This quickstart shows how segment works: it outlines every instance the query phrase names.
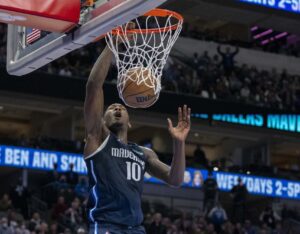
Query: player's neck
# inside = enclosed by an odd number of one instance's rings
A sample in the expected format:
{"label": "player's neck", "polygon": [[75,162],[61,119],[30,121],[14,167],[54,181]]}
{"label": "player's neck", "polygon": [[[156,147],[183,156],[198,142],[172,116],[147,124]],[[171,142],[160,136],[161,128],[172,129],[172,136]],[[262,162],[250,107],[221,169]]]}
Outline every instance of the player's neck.
{"label": "player's neck", "polygon": [[125,144],[129,143],[128,142],[127,136],[127,132],[123,131],[122,131],[115,133],[115,134],[120,141]]}
{"label": "player's neck", "polygon": [[114,134],[122,143],[126,144],[128,143],[127,136],[127,130],[128,132],[127,128],[122,125],[114,125],[109,128],[110,132]]}

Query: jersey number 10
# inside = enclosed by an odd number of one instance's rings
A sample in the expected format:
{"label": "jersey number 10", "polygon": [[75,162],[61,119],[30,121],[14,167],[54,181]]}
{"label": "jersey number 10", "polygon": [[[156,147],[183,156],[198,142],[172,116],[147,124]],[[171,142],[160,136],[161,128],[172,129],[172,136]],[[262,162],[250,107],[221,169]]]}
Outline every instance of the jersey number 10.
{"label": "jersey number 10", "polygon": [[127,180],[129,180],[140,181],[141,177],[141,167],[138,163],[132,162],[126,162],[127,166]]}

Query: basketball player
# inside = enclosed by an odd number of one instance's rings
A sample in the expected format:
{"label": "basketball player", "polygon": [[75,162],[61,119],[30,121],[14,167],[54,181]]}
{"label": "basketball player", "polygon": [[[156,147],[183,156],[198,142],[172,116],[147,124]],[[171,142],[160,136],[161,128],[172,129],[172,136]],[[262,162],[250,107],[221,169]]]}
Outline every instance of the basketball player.
{"label": "basketball player", "polygon": [[90,193],[88,203],[88,216],[90,224],[90,229],[89,233],[106,234],[116,234],[120,233],[141,234],[145,233],[144,229],[141,225],[143,218],[141,207],[141,196],[143,188],[143,178],[145,171],[173,186],[179,187],[183,180],[185,168],[185,141],[190,129],[190,116],[191,110],[186,105],[182,108],[178,108],[178,124],[175,128],[169,118],[168,121],[168,126],[170,134],[173,140],[173,158],[171,167],[161,162],[155,152],[150,149],[128,142],[127,136],[128,130],[131,127],[127,110],[123,105],[116,103],[109,106],[104,113],[104,109],[103,84],[107,75],[111,62],[113,54],[107,46],[96,62],[90,74],[86,87],[86,95],[84,107],[84,111],[86,131],[86,143],[84,151],[85,162],[87,166],[90,186]]}

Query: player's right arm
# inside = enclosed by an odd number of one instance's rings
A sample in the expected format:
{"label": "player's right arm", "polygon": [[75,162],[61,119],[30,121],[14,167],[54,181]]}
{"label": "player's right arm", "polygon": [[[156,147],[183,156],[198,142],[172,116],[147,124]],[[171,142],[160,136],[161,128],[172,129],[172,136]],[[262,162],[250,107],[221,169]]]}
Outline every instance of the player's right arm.
{"label": "player's right arm", "polygon": [[109,70],[113,55],[110,49],[106,47],[101,54],[94,65],[88,79],[86,86],[86,95],[84,105],[84,117],[86,136],[86,143],[84,151],[84,157],[88,156],[94,152],[101,144],[103,140],[102,118],[103,114],[104,105],[103,84],[107,76]]}
{"label": "player's right arm", "polygon": [[191,110],[185,104],[183,108],[179,107],[178,112],[178,123],[176,127],[173,126],[172,121],[168,118],[169,127],[169,131],[172,137],[173,141],[173,157],[172,161],[171,166],[169,166],[160,161],[158,157],[155,152],[147,148],[143,148],[145,154],[147,158],[148,167],[147,172],[151,175],[156,177],[164,181],[172,186],[179,187],[182,183],[184,179],[185,165],[185,141],[190,130],[191,123],[190,122]]}

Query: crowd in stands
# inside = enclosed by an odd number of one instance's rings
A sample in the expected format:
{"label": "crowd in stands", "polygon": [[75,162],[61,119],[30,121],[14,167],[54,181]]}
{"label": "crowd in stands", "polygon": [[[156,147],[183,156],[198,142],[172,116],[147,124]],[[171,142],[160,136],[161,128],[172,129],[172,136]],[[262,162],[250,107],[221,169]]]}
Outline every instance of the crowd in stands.
{"label": "crowd in stands", "polygon": [[[196,95],[205,98],[234,102],[239,102],[247,104],[276,109],[291,110],[297,110],[300,106],[300,76],[296,75],[291,75],[285,70],[280,72],[274,69],[272,71],[260,70],[253,66],[249,67],[246,63],[238,67],[234,58],[239,49],[233,52],[228,48],[225,49],[220,47],[214,56],[209,56],[207,50],[201,54],[195,53],[193,58],[178,58],[170,57],[164,69],[162,82],[163,90],[190,95]],[[90,71],[94,62],[101,51],[101,46],[92,45],[64,57],[44,68],[45,71],[66,76],[71,76],[88,77]],[[117,71],[115,65],[113,65],[106,81],[116,83]]]}
{"label": "crowd in stands", "polygon": [[[66,173],[58,173],[54,164],[54,170],[40,176],[43,185],[35,185],[39,187],[35,194],[32,184],[30,191],[24,186],[20,180],[18,184],[5,193],[1,190],[0,205],[0,234],[71,234],[78,233],[82,234],[87,233],[86,205],[88,194],[87,178],[84,176],[79,176],[72,171],[72,164]],[[248,218],[246,210],[238,210],[238,206],[243,206],[247,198],[247,189],[240,181],[231,191],[233,203],[233,208],[229,210],[225,209],[216,197],[218,190],[214,183],[208,182],[203,187],[204,195],[210,194],[210,198],[214,197],[215,201],[209,209],[205,203],[209,200],[204,200],[204,209],[191,212],[182,211],[174,207],[172,209],[160,203],[149,203],[149,201],[143,201],[144,219],[143,223],[147,234],[282,234],[286,233],[283,226],[283,220],[291,218],[300,218],[298,213],[293,214],[292,211],[284,207],[280,215],[269,206],[262,210],[259,215],[259,221],[255,223]],[[32,208],[31,201],[32,196],[38,197],[42,202],[46,204],[46,210],[41,210]],[[209,177],[208,180],[214,180]]]}
{"label": "crowd in stands", "polygon": [[289,56],[300,57],[300,41],[293,43],[287,43],[286,38],[283,38],[280,40],[273,41],[272,43],[262,44],[258,41],[254,39],[249,42],[241,41],[237,40],[231,36],[227,35],[221,35],[218,31],[206,29],[201,29],[197,27],[192,26],[187,23],[185,23],[182,31],[181,36],[186,37],[192,38],[205,41],[213,41],[217,43],[228,44],[233,46],[237,46],[251,49],[264,51],[272,53],[288,55]]}
{"label": "crowd in stands", "polygon": [[239,102],[247,104],[276,109],[295,110],[300,107],[300,94],[299,90],[300,84],[300,76],[296,75],[289,75],[286,70],[279,73],[275,68],[271,71],[259,70],[255,67],[244,64],[236,67],[234,57],[238,50],[232,52],[228,47],[224,53],[223,48],[219,48],[219,53],[210,58],[206,50],[200,55],[196,52],[193,58],[189,59],[185,59],[185,63],[178,62],[178,60],[170,58],[165,68],[164,78],[162,81],[165,89],[174,91],[179,93],[192,94],[197,95],[203,98],[207,98],[235,102]]}
{"label": "crowd in stands", "polygon": [[[286,70],[278,71],[274,68],[272,71],[260,70],[256,67],[245,64],[237,67],[235,57],[239,50],[231,51],[228,46],[225,51],[223,47],[219,47],[214,56],[209,56],[207,51],[201,52],[195,52],[193,58],[189,58],[183,57],[179,58],[170,57],[164,71],[162,82],[163,90],[171,91],[191,95],[197,95],[203,98],[214,99],[233,102],[238,102],[276,109],[291,110],[296,110],[300,108],[300,75],[290,75]],[[41,69],[42,71],[63,76],[78,77],[88,77],[91,68],[103,48],[103,44],[100,43],[87,46],[57,60]],[[6,38],[2,37],[0,43],[0,63],[5,63],[5,54]],[[115,65],[113,65],[108,77],[107,81],[116,83],[117,73]],[[5,29],[1,24],[0,30],[4,35]],[[183,32],[183,35],[189,36],[189,33]],[[206,33],[199,33],[200,36]],[[209,40],[210,36],[205,39]],[[195,32],[190,35],[194,35]]]}
{"label": "crowd in stands", "polygon": [[274,234],[284,234],[281,224],[277,223],[273,229],[266,224],[261,225],[261,227],[255,225],[247,218],[244,223],[234,223],[230,221],[227,217],[226,211],[219,205],[212,209],[210,213],[206,216],[200,213],[195,215],[188,214],[184,213],[175,217],[171,215],[162,216],[161,213],[155,213],[154,215],[146,214],[145,225],[148,234],[218,234]]}
{"label": "crowd in stands", "polygon": [[[85,176],[78,178],[78,175],[72,171],[72,165],[70,165],[70,170],[66,173],[62,174],[57,172],[54,165],[54,170],[40,177],[43,185],[36,184],[35,187],[31,187],[30,193],[20,182],[17,186],[12,187],[7,193],[4,193],[0,201],[0,234],[55,234],[62,233],[67,234],[80,233],[82,234],[87,233],[87,227],[85,219],[85,204],[88,192],[88,184]],[[44,210],[35,207],[31,198],[33,196],[38,197],[40,202],[44,203],[46,207]]]}

